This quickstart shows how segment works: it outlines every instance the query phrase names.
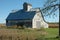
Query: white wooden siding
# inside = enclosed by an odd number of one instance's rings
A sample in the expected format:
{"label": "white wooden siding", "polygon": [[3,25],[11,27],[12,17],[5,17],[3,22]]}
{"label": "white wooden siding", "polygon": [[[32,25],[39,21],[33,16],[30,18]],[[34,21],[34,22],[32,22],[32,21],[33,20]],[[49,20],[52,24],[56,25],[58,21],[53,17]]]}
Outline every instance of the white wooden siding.
{"label": "white wooden siding", "polygon": [[[42,17],[41,12],[37,12],[32,21],[32,28],[41,28],[41,27],[48,28],[48,24],[43,20],[43,17]],[[40,26],[38,27],[38,26]],[[40,24],[40,25],[39,25]]]}

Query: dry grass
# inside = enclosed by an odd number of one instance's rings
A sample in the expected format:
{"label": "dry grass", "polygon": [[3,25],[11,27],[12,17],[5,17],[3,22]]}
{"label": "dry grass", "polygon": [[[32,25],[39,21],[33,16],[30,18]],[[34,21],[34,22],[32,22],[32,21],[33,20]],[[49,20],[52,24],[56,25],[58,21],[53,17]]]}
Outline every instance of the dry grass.
{"label": "dry grass", "polygon": [[59,26],[59,24],[57,23],[48,23],[50,29],[51,28],[58,28]]}
{"label": "dry grass", "polygon": [[17,29],[0,29],[0,40],[36,40],[37,38],[41,38],[41,36],[45,36],[47,33],[42,31],[38,31],[34,29],[19,29],[21,30]]}
{"label": "dry grass", "polygon": [[[16,29],[16,27],[14,25],[13,28],[8,28],[6,26],[3,26],[3,27],[1,26],[1,28],[0,28],[0,40],[51,40],[51,38],[50,37],[55,37],[56,35],[58,35],[58,29],[57,28],[44,29],[43,27],[42,29],[32,29],[32,28],[27,29],[26,27],[25,29]],[[52,38],[52,40],[56,40]],[[47,37],[47,39],[45,39]],[[14,28],[14,29],[13,28]],[[49,38],[48,37],[49,37]]]}

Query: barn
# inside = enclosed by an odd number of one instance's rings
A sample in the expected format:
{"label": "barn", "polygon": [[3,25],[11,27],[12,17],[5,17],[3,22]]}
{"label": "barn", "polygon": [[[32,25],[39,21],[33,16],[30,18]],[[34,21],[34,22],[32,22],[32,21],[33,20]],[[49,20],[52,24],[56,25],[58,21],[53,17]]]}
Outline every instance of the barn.
{"label": "barn", "polygon": [[19,9],[21,10],[11,12],[6,19],[6,26],[11,26],[15,25],[20,26],[25,26],[29,28],[42,28],[40,27],[48,28],[48,24],[45,22],[41,11],[40,8],[32,8],[32,5],[28,3],[24,2],[26,3],[23,3],[23,9]]}

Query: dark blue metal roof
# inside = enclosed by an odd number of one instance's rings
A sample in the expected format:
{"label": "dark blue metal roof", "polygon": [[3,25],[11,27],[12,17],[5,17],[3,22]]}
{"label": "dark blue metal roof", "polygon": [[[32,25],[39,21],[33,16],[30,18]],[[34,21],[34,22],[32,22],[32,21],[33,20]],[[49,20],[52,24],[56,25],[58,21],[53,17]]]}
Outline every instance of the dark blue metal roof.
{"label": "dark blue metal roof", "polygon": [[19,20],[30,19],[32,20],[34,16],[36,13],[35,11],[24,12],[23,10],[19,10],[19,11],[12,13],[10,13],[6,19],[7,20]]}

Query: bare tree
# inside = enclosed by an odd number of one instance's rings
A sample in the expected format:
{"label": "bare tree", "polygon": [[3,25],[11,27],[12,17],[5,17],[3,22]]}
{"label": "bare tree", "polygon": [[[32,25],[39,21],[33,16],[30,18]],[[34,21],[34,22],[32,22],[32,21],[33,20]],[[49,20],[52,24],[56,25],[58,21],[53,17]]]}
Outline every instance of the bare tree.
{"label": "bare tree", "polygon": [[44,16],[49,15],[55,12],[59,7],[59,0],[46,0],[48,1],[44,4],[44,8],[42,9],[43,15],[46,15]]}
{"label": "bare tree", "polygon": [[[58,8],[60,11],[60,5],[59,0],[46,0],[46,3],[44,4],[44,8],[41,10],[43,14],[43,16],[47,16],[52,15],[50,14],[57,15],[53,12],[57,11]],[[60,26],[59,28],[59,38],[60,36]],[[59,20],[59,25],[60,23],[60,19]],[[60,15],[58,16],[60,17]]]}

